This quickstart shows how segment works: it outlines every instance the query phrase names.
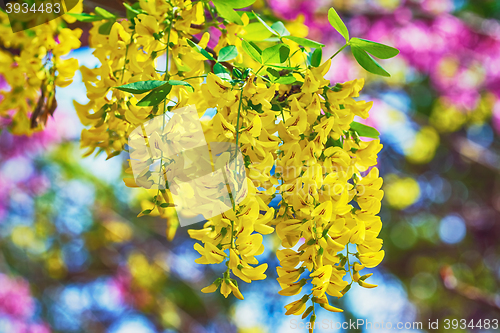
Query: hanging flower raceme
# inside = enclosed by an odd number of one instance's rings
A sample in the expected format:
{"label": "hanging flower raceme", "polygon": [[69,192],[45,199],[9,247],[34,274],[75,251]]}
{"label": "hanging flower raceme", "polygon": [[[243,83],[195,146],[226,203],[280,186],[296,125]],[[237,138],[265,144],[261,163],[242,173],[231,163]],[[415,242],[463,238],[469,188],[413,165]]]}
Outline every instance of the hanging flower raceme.
{"label": "hanging flower raceme", "polygon": [[[120,19],[100,8],[77,19],[92,21],[89,42],[100,65],[95,68],[81,68],[89,100],[87,104],[74,103],[80,120],[86,127],[82,132],[81,145],[89,155],[96,151],[106,153],[109,159],[125,150],[130,154],[128,173],[135,176],[124,180],[127,186],[148,188],[152,201],[143,200],[141,215],[158,215],[167,219],[167,234],[170,240],[179,225],[202,216],[205,224],[199,229],[189,230],[190,236],[198,241],[194,248],[201,256],[195,261],[200,264],[226,264],[227,270],[202,292],[220,291],[226,298],[231,294],[243,300],[236,278],[247,283],[266,278],[267,264],[259,262],[258,256],[264,252],[263,235],[276,233],[283,248],[277,251],[280,294],[296,298],[286,307],[286,313],[308,317],[311,325],[315,320],[315,304],[333,312],[343,311],[334,304],[334,298],[341,298],[355,282],[368,289],[375,286],[365,281],[371,274],[360,275],[363,269],[376,267],[383,258],[382,241],[378,236],[382,225],[379,217],[382,181],[376,168],[377,154],[382,147],[376,130],[355,121],[355,117],[367,118],[372,103],[358,100],[364,81],[360,80],[335,84],[325,79],[333,58],[322,60],[322,44],[305,38],[304,27],[299,23],[276,22],[270,26],[258,14],[245,12],[236,13],[232,5],[214,1],[215,8],[204,2],[140,0],[127,8],[127,19]],[[332,8],[329,13],[330,22],[345,38],[361,65],[371,72],[388,75],[367,52],[377,57],[388,58],[397,55],[397,50],[388,46],[350,37],[346,27]],[[269,206],[273,199],[278,202],[276,209]],[[221,37],[213,41],[214,31]],[[229,144],[225,150],[217,144]],[[183,164],[182,173],[176,166]],[[276,41],[267,40],[272,35]]]}
{"label": "hanging flower raceme", "polygon": [[[80,39],[82,32],[80,28],[72,29],[67,28],[65,23],[75,23],[75,18],[67,14],[48,22],[23,31],[13,32],[11,26],[31,23],[16,21],[23,15],[14,15],[9,18],[6,13],[0,11],[0,74],[4,82],[0,88],[0,116],[7,119],[12,133],[19,135],[30,135],[35,131],[43,129],[49,116],[53,115],[57,106],[56,91],[58,87],[65,87],[73,82],[73,77],[79,65],[76,59],[66,57],[70,51],[79,48],[81,44]],[[69,12],[73,13],[82,13],[82,0]],[[32,16],[27,15],[26,19],[30,19]]]}

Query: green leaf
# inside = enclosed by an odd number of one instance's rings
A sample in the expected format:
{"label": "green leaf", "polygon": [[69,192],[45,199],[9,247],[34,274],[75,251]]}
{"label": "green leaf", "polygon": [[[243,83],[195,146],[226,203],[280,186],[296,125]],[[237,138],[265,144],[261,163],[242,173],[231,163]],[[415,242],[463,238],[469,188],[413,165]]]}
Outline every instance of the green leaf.
{"label": "green leaf", "polygon": [[260,41],[268,38],[273,35],[270,31],[259,22],[252,22],[254,23],[250,23],[244,28],[246,33],[245,34],[240,36],[241,37],[249,41]]}
{"label": "green leaf", "polygon": [[351,46],[351,50],[354,57],[361,67],[362,67],[369,72],[375,74],[387,77],[390,77],[390,74],[382,68],[380,64],[379,64],[364,50],[357,46]]}
{"label": "green leaf", "polygon": [[172,85],[168,84],[168,81],[167,84],[161,86],[153,90],[140,101],[137,104],[137,106],[142,106],[146,107],[159,105],[159,104],[163,102],[172,89]]}
{"label": "green leaf", "polygon": [[192,85],[185,81],[177,80],[169,80],[168,83],[169,84],[173,86],[176,85],[180,85],[188,87],[191,92],[194,92],[194,89]]}
{"label": "green leaf", "polygon": [[270,76],[272,82],[283,84],[291,84],[295,82],[296,82],[296,78],[292,75],[283,74],[285,75],[281,77],[280,72],[279,72],[275,69],[267,66],[266,70],[267,72]]}
{"label": "green leaf", "polygon": [[399,50],[395,48],[386,45],[371,41],[353,37],[350,41],[351,45],[359,47],[365,51],[380,59],[386,59],[391,58],[399,54]]}
{"label": "green leaf", "polygon": [[311,66],[315,67],[319,67],[321,63],[322,57],[322,48],[317,48],[312,53],[310,61],[311,62]]}
{"label": "green leaf", "polygon": [[285,36],[282,38],[291,40],[302,46],[306,47],[315,48],[321,48],[325,46],[324,44],[308,39],[299,37],[291,36]]}
{"label": "green leaf", "polygon": [[215,58],[209,53],[204,49],[197,44],[190,40],[191,39],[186,39],[188,44],[198,52],[202,54],[206,58],[209,60],[211,60],[215,61]]}
{"label": "green leaf", "polygon": [[256,18],[254,14],[254,13],[246,11],[236,11],[237,14],[241,17],[244,15],[242,14],[246,14],[249,20],[255,19]]}
{"label": "green leaf", "polygon": [[147,215],[151,213],[152,211],[152,209],[147,209],[141,212],[142,215]]}
{"label": "green leaf", "polygon": [[262,59],[261,55],[254,47],[254,46],[249,43],[245,40],[242,40],[242,47],[245,52],[255,61],[261,64],[262,64]]}
{"label": "green leaf", "polygon": [[349,41],[349,33],[347,28],[342,20],[335,10],[334,8],[330,8],[328,12],[328,19],[332,27],[333,27],[344,37],[346,41]]}
{"label": "green leaf", "polygon": [[99,34],[104,35],[109,35],[113,25],[116,22],[114,21],[108,21],[101,25],[98,30]]}
{"label": "green leaf", "polygon": [[94,10],[96,14],[105,18],[106,19],[116,19],[117,17],[117,16],[111,13],[104,9],[96,6]]}
{"label": "green leaf", "polygon": [[243,73],[242,75],[242,79],[246,79],[250,73],[251,72],[251,68],[247,68]]}
{"label": "green leaf", "polygon": [[375,128],[366,125],[353,121],[350,125],[350,129],[356,131],[357,133],[360,137],[364,137],[375,138],[375,139],[379,138],[380,134]]}
{"label": "green leaf", "polygon": [[231,7],[232,8],[240,9],[241,8],[245,8],[250,6],[257,0],[224,0],[224,3]]}
{"label": "green leaf", "polygon": [[268,66],[270,66],[274,68],[277,68],[287,70],[298,70],[299,68],[299,66],[292,67],[279,65],[272,64],[268,64]]}
{"label": "green leaf", "polygon": [[271,32],[271,34],[279,36],[278,35],[278,33],[267,24],[259,15],[252,11],[252,12],[262,25],[270,32]]}
{"label": "green leaf", "polygon": [[142,13],[142,11],[134,8],[128,4],[127,3],[123,3],[123,4],[126,8],[128,10],[134,13],[134,14],[138,14]]}
{"label": "green leaf", "polygon": [[160,206],[161,208],[174,207],[175,207],[175,205],[170,203],[161,203]]}
{"label": "green leaf", "polygon": [[264,40],[266,42],[270,42],[274,43],[281,42],[281,39],[278,37],[271,37]]}
{"label": "green leaf", "polygon": [[238,68],[234,67],[232,71],[233,76],[234,76],[239,79],[242,79],[243,75],[243,73]]}
{"label": "green leaf", "polygon": [[287,76],[281,77],[278,79],[273,82],[275,82],[281,84],[291,84],[295,82],[296,82],[296,78],[294,76],[290,75],[291,76]]}
{"label": "green leaf", "polygon": [[168,82],[156,80],[148,80],[146,81],[141,81],[128,84],[120,86],[115,88],[123,91],[135,94],[142,94],[159,87],[167,83]]}
{"label": "green leaf", "polygon": [[284,44],[283,43],[281,49],[280,47],[279,55],[280,63],[284,63],[288,58],[290,54],[290,49],[288,45]]}
{"label": "green leaf", "polygon": [[277,32],[280,37],[287,36],[291,35],[290,34],[290,32],[289,32],[281,21],[276,21],[278,22],[274,22],[271,26],[272,29]]}
{"label": "green leaf", "polygon": [[220,62],[223,62],[231,60],[237,57],[238,56],[238,52],[236,47],[234,45],[230,45],[223,48],[219,51],[218,59],[216,59]]}
{"label": "green leaf", "polygon": [[329,137],[325,145],[325,149],[326,149],[333,146],[334,147],[338,147],[343,148],[343,145],[341,139],[335,140],[331,137]]}
{"label": "green leaf", "polygon": [[229,81],[231,78],[229,71],[221,64],[220,63],[216,63],[213,68],[215,74],[222,79]]}
{"label": "green leaf", "polygon": [[276,78],[280,78],[280,74],[279,73],[276,69],[269,67],[267,67],[266,70],[269,74]]}
{"label": "green leaf", "polygon": [[92,22],[104,20],[105,18],[101,16],[97,15],[93,15],[85,13],[77,14],[79,13],[66,13],[69,15],[73,16],[77,21],[84,22]]}
{"label": "green leaf", "polygon": [[220,16],[229,21],[235,23],[239,25],[243,25],[243,22],[240,17],[228,3],[227,1],[217,0],[212,0],[213,4],[214,4],[216,9]]}
{"label": "green leaf", "polygon": [[284,44],[278,44],[263,50],[262,57],[262,59],[264,64],[273,63],[281,63],[285,62],[288,58],[288,57],[290,50],[288,46]]}
{"label": "green leaf", "polygon": [[255,50],[257,50],[257,52],[261,55],[262,55],[262,51],[256,43],[252,41],[248,42],[252,45]]}
{"label": "green leaf", "polygon": [[134,27],[135,25],[135,17],[140,14],[143,13],[142,9],[137,9],[131,6],[126,3],[123,3],[127,11],[126,13],[127,17],[127,18],[131,23]]}

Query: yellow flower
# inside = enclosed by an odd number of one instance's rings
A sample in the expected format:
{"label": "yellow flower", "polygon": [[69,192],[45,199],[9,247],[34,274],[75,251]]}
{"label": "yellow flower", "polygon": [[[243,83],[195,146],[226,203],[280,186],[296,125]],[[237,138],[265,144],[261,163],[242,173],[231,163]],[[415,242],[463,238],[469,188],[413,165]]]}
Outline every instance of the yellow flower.
{"label": "yellow flower", "polygon": [[199,243],[194,244],[194,249],[200,253],[201,257],[195,260],[196,263],[203,264],[208,264],[221,263],[225,259],[226,255],[223,251],[217,248],[216,246],[209,242],[207,242],[203,248]]}
{"label": "yellow flower", "polygon": [[201,292],[206,293],[212,293],[216,291],[219,287],[221,284],[222,279],[218,278],[215,282],[208,286],[201,289]]}
{"label": "yellow flower", "polygon": [[148,53],[161,50],[163,47],[161,42],[166,43],[167,39],[160,34],[161,30],[159,26],[158,22],[155,17],[148,15],[144,14],[140,14],[135,17],[137,39],[138,43],[144,45],[144,50]]}
{"label": "yellow flower", "polygon": [[325,293],[327,291],[332,273],[332,266],[326,265],[316,270],[309,275],[313,278],[311,283],[315,286],[312,289],[313,295],[316,297],[322,297]]}
{"label": "yellow flower", "polygon": [[300,299],[289,304],[285,305],[286,312],[285,315],[292,315],[290,314],[297,315],[301,315],[306,309],[306,304],[309,298],[309,296],[305,295]]}
{"label": "yellow flower", "polygon": [[382,260],[385,254],[385,250],[382,250],[378,252],[373,252],[363,253],[358,256],[360,260],[363,265],[369,268],[372,268],[378,265]]}
{"label": "yellow flower", "polygon": [[228,279],[224,279],[222,280],[221,289],[221,294],[223,294],[225,298],[227,298],[231,292],[239,299],[242,300],[245,298],[243,296],[236,285],[235,285],[233,281]]}

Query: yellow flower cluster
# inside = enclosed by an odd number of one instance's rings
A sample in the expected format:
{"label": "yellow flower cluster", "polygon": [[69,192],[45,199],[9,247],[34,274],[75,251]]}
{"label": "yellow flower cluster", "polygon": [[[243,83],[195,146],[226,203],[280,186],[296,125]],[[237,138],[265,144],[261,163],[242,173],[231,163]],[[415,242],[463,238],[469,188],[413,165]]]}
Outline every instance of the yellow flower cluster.
{"label": "yellow flower cluster", "polygon": [[[90,34],[90,45],[102,65],[93,69],[81,67],[89,101],[85,106],[74,102],[80,119],[88,128],[83,130],[81,145],[90,155],[97,149],[112,157],[131,147],[125,146],[131,133],[153,117],[194,105],[200,117],[209,109],[216,109],[215,115],[202,123],[206,142],[234,142],[242,153],[245,166],[246,197],[240,201],[233,198],[233,207],[222,214],[208,219],[202,229],[189,231],[190,236],[199,241],[195,246],[200,255],[196,262],[202,264],[226,263],[227,269],[221,278],[201,291],[208,292],[219,290],[226,298],[231,293],[243,300],[234,276],[245,282],[266,279],[267,264],[260,264],[256,257],[264,252],[263,235],[276,232],[284,249],[278,251],[280,294],[289,296],[298,295],[309,282],[312,291],[286,306],[286,313],[307,316],[312,313],[310,321],[314,322],[314,303],[332,311],[342,311],[331,305],[327,295],[341,298],[354,282],[368,288],[375,287],[365,281],[371,274],[360,276],[361,269],[376,267],[383,260],[382,240],[377,238],[381,228],[379,214],[383,193],[377,165],[377,153],[383,148],[378,140],[362,141],[358,129],[363,125],[353,122],[355,115],[366,119],[372,103],[356,100],[365,81],[359,80],[333,85],[324,78],[331,65],[330,59],[323,63],[306,60],[306,50],[297,43],[315,44],[304,39],[280,38],[281,43],[273,45],[266,40],[264,50],[244,38],[258,22],[251,23],[248,14],[235,17],[228,11],[222,28],[213,8],[206,3],[181,0],[161,1],[140,0],[137,6],[128,9],[131,18],[112,22],[95,19]],[[177,227],[170,188],[154,187],[154,179],[125,178],[125,183],[130,187],[145,186],[154,194],[152,207],[146,207],[140,215],[157,214],[171,221],[167,233],[172,237]],[[208,26],[220,30],[221,35],[214,50],[207,47],[210,37]],[[168,175],[168,170],[161,160],[158,174]],[[284,25],[273,26],[285,37],[288,32]],[[268,205],[276,197],[280,207],[276,210]],[[204,10],[211,13],[211,20],[205,18]],[[351,281],[343,280],[347,273]]]}
{"label": "yellow flower cluster", "polygon": [[[136,106],[138,100],[128,93],[113,88],[124,84],[149,80],[162,80],[166,77],[173,76],[157,69],[159,59],[173,59],[173,63],[167,63],[167,67],[174,73],[182,61],[183,69],[190,68],[182,74],[195,77],[204,71],[203,63],[188,46],[185,37],[200,31],[191,28],[188,22],[197,23],[203,11],[200,1],[196,6],[188,1],[179,1],[171,5],[166,2],[140,1],[142,11],[152,14],[138,14],[133,21],[125,20],[113,24],[108,35],[101,34],[100,29],[107,21],[96,21],[90,30],[89,45],[96,50],[92,53],[100,62],[102,66],[92,69],[82,66],[81,71],[87,90],[88,103],[84,105],[74,102],[79,118],[84,125],[92,128],[82,130],[81,148],[88,148],[86,155],[92,154],[96,148],[107,153],[108,158],[120,154],[131,131],[160,111],[165,112],[163,106],[140,107]],[[182,99],[188,98],[184,87],[174,87],[170,93],[170,99],[177,97],[180,105]],[[173,20],[182,13],[182,20]],[[186,54],[185,61],[181,60],[181,54]],[[168,33],[163,32],[168,28]]]}
{"label": "yellow flower cluster", "polygon": [[[273,223],[285,249],[277,251],[281,265],[278,269],[278,281],[282,289],[279,294],[289,296],[298,295],[309,280],[312,285],[310,293],[287,306],[287,314],[303,315],[304,319],[313,309],[314,302],[331,311],[342,311],[330,305],[326,295],[341,297],[355,281],[366,288],[374,286],[363,281],[369,276],[359,277],[359,271],[365,267],[375,267],[383,260],[382,240],[377,237],[381,229],[381,220],[376,215],[380,210],[383,193],[380,189],[382,181],[375,166],[364,178],[361,174],[377,163],[376,156],[382,147],[377,139],[366,143],[355,136],[347,134],[355,115],[366,118],[372,104],[352,99],[358,96],[363,84],[362,79],[348,82],[333,90],[324,88],[329,82],[322,79],[329,66],[328,62],[316,70],[307,73],[301,93],[293,95],[290,107],[285,113],[285,120],[277,124],[282,142],[280,148],[283,152],[276,161],[276,176],[280,181],[278,191],[283,195],[279,211]],[[357,251],[349,252],[348,243],[356,245]],[[351,283],[342,279],[348,271],[351,276]],[[306,303],[311,298],[313,305],[306,311]],[[362,264],[353,263],[354,255]]]}
{"label": "yellow flower cluster", "polygon": [[[5,81],[6,87],[0,87],[0,117],[9,119],[12,132],[17,135],[30,135],[33,131],[42,129],[46,122],[49,115],[53,114],[57,105],[55,97],[56,87],[67,87],[73,80],[73,76],[79,65],[76,59],[64,57],[72,50],[80,47],[81,29],[70,29],[65,26],[65,22],[71,23],[76,20],[67,14],[62,17],[30,29],[13,33],[7,15],[0,11],[0,74]],[[82,12],[82,1],[70,11],[73,13]]]}

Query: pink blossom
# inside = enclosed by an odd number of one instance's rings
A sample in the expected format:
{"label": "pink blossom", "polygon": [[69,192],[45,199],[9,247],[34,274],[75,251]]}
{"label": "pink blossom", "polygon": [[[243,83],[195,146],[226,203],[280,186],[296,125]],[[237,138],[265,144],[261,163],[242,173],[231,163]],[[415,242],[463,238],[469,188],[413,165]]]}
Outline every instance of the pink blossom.
{"label": "pink blossom", "polygon": [[13,279],[6,276],[7,275],[0,274],[0,313],[6,314],[21,319],[26,319],[33,315],[34,307],[34,302],[31,296],[28,283],[20,278]]}

